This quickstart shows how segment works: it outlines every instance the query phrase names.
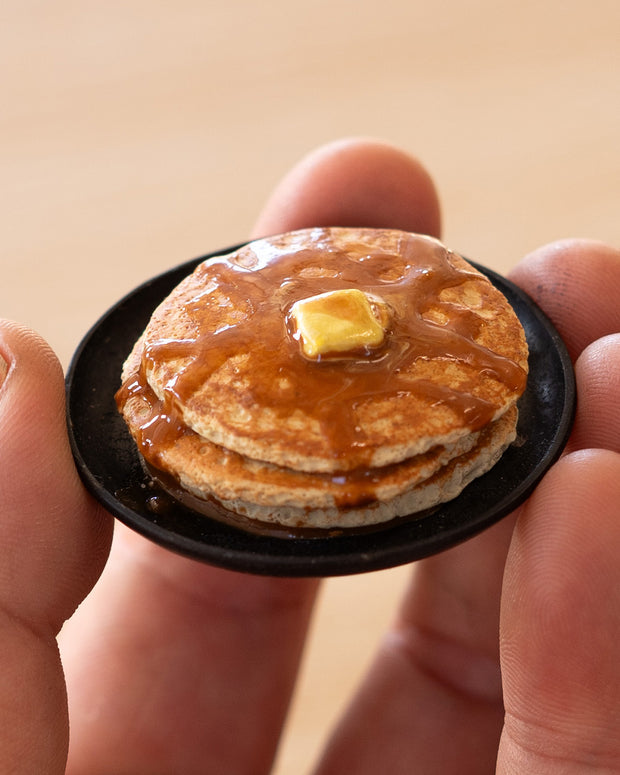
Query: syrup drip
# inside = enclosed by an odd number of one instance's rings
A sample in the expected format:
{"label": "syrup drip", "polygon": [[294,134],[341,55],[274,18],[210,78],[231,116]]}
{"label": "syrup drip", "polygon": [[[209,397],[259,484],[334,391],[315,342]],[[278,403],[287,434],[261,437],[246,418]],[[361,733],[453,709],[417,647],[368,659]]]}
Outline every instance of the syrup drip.
{"label": "syrup drip", "polygon": [[[520,365],[475,343],[485,320],[467,307],[437,300],[442,290],[458,286],[480,275],[451,265],[450,252],[434,240],[404,233],[398,251],[386,251],[361,244],[345,254],[334,249],[328,238],[328,230],[318,229],[312,231],[312,246],[282,249],[270,242],[249,243],[233,260],[224,256],[209,260],[195,271],[204,277],[204,290],[184,305],[183,314],[189,322],[187,329],[196,333],[179,339],[166,339],[151,343],[145,349],[139,371],[116,393],[119,407],[132,397],[144,401],[144,420],[137,439],[143,456],[156,466],[161,450],[187,431],[176,407],[186,404],[210,376],[235,355],[242,353],[250,360],[246,370],[254,376],[243,397],[248,406],[267,407],[283,418],[298,409],[318,421],[336,460],[352,458],[361,467],[368,455],[365,433],[356,422],[356,411],[365,401],[392,399],[408,393],[423,397],[427,404],[448,403],[473,431],[490,422],[497,407],[473,395],[474,383],[457,391],[419,379],[412,379],[408,368],[420,358],[473,365],[475,373],[485,372],[519,395],[524,388],[526,376]],[[354,287],[382,299],[390,310],[391,322],[383,346],[368,352],[353,352],[311,361],[304,357],[291,326],[289,312],[294,301],[328,291]],[[153,364],[183,358],[187,363],[166,383],[163,400],[157,399],[144,376]],[[431,306],[444,314],[446,323],[437,323],[424,316]]]}

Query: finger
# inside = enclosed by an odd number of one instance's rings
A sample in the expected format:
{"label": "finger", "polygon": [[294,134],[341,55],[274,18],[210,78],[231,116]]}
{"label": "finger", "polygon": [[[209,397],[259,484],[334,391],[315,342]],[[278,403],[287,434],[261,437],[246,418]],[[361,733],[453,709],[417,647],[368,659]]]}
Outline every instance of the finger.
{"label": "finger", "polygon": [[548,775],[593,772],[616,772],[620,770],[620,667],[617,655],[620,636],[620,522],[617,515],[620,498],[620,454],[601,450],[589,450],[571,454],[559,462],[538,489],[519,519],[508,559],[502,617],[502,661],[506,715],[498,764],[499,775],[530,772]]}
{"label": "finger", "polygon": [[620,452],[620,405],[618,399],[620,395],[620,333],[602,337],[586,347],[577,360],[575,366],[578,400],[577,412],[571,438],[567,447],[567,451],[590,448],[599,448]]}
{"label": "finger", "polygon": [[[2,514],[0,541],[5,553],[2,564],[2,606],[19,618],[52,632],[57,631],[95,581],[105,561],[110,535],[110,521],[83,490],[75,469],[66,434],[64,406],[64,382],[61,367],[51,349],[36,335],[24,327],[0,320],[0,352],[9,366],[1,390],[2,443],[0,447],[1,493]],[[49,580],[54,574],[60,583],[50,585]]]}
{"label": "finger", "polygon": [[[66,633],[64,648],[73,733],[68,772],[95,773],[184,772],[267,772],[270,767],[293,686],[316,591],[315,581],[258,578],[222,571],[171,555],[125,530],[120,529],[106,573]],[[437,201],[419,162],[384,144],[367,141],[348,141],[313,153],[283,181],[259,218],[254,234],[342,221],[345,193],[355,201],[346,209],[351,222],[371,223],[377,206],[381,224],[432,231],[438,227]],[[394,210],[394,223],[387,217]]]}
{"label": "finger", "polygon": [[290,171],[276,188],[254,228],[254,235],[258,236],[319,225],[389,227],[439,236],[441,226],[440,209],[436,190],[428,172],[415,158],[389,144],[372,139],[352,138],[330,143],[312,152]]}
{"label": "finger", "polygon": [[467,775],[493,771],[503,716],[498,646],[499,604],[503,566],[513,524],[512,519],[508,519],[468,543],[415,565],[412,581],[396,621],[384,639],[367,676],[330,740],[317,771],[317,775],[335,775],[342,772],[370,775],[382,769],[395,775],[422,772],[426,775]]}
{"label": "finger", "polygon": [[[400,616],[376,658],[372,670],[335,733],[319,769],[321,775],[340,771],[371,772],[379,766],[365,731],[371,723],[376,735],[392,741],[386,748],[392,758],[387,767],[395,772],[408,772],[420,766],[427,773],[473,773],[493,767],[502,725],[502,711],[498,647],[499,607],[504,564],[515,516],[485,534],[461,547],[418,564]],[[576,358],[585,345],[607,332],[618,330],[618,309],[613,290],[620,285],[620,263],[617,252],[600,244],[581,241],[567,241],[543,248],[525,259],[513,272],[513,278],[535,298],[555,321]],[[384,712],[377,718],[376,697],[382,697]],[[398,743],[399,736],[409,741],[407,746]],[[441,745],[449,737],[452,745]]]}
{"label": "finger", "polygon": [[564,340],[572,356],[575,360],[583,349],[598,338],[620,331],[620,251],[598,242],[583,240],[565,240],[542,247],[525,258],[511,273],[511,278],[534,298],[555,324]]}
{"label": "finger", "polygon": [[248,772],[268,772],[291,692],[315,591],[315,583],[307,580],[259,578],[216,569],[165,553],[124,528],[116,532],[112,556],[101,581],[63,635],[62,649],[68,688],[72,735],[67,773],[148,773],[154,775],[159,773]]}
{"label": "finger", "polygon": [[64,772],[68,732],[64,684],[55,638],[62,624],[88,592],[105,563],[111,532],[109,519],[89,500],[79,482],[68,446],[64,421],[64,388],[61,367],[49,347],[31,331],[7,321],[0,321],[0,495],[0,545],[3,551],[0,566],[0,691],[3,723],[0,728],[0,772],[13,772],[18,761],[23,772]]}

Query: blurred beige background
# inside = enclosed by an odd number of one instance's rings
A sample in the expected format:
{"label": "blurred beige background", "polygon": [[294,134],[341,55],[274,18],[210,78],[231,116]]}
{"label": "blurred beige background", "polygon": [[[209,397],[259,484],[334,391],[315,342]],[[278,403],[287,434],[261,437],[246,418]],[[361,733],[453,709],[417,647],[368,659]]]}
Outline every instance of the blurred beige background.
{"label": "blurred beige background", "polygon": [[[299,5],[279,0],[177,1],[5,0],[0,9],[0,316],[23,320],[46,337],[66,364],[83,333],[112,302],[145,278],[186,259],[243,240],[270,189],[293,163],[321,142],[352,134],[372,135],[394,142],[421,157],[435,178],[443,201],[445,242],[474,259],[504,272],[535,246],[566,236],[588,236],[620,245],[620,4],[615,0],[523,0],[517,4],[486,0],[438,0],[434,3],[398,0],[318,0]],[[404,569],[330,581],[324,590],[277,773],[301,773],[365,667],[410,570]]]}

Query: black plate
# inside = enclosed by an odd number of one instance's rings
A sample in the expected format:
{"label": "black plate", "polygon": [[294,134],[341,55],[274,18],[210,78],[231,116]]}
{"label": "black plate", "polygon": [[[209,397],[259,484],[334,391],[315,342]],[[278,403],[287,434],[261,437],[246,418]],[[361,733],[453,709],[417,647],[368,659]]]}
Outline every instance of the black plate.
{"label": "black plate", "polygon": [[524,501],[561,452],[568,437],[574,416],[575,388],[571,361],[556,330],[535,303],[517,287],[491,270],[475,265],[505,294],[523,323],[530,350],[530,373],[527,389],[520,401],[518,439],[489,473],[471,483],[458,497],[427,516],[369,532],[331,537],[283,538],[249,533],[196,513],[163,497],[143,470],[136,447],[113,402],[123,362],[160,301],[203,259],[236,249],[230,248],[190,261],[143,284],[111,308],[85,336],[74,356],[66,378],[68,427],[73,453],[81,476],[88,490],[118,519],[159,544],[184,555],[229,569],[278,576],[331,576],[371,571],[407,563],[452,547],[494,524]]}

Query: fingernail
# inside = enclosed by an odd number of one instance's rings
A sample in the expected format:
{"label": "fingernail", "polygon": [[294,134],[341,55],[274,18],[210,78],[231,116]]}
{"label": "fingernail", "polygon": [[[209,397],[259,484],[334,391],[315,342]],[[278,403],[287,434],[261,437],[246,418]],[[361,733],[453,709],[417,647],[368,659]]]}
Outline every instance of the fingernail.
{"label": "fingernail", "polygon": [[0,389],[8,373],[9,365],[4,356],[0,352]]}

